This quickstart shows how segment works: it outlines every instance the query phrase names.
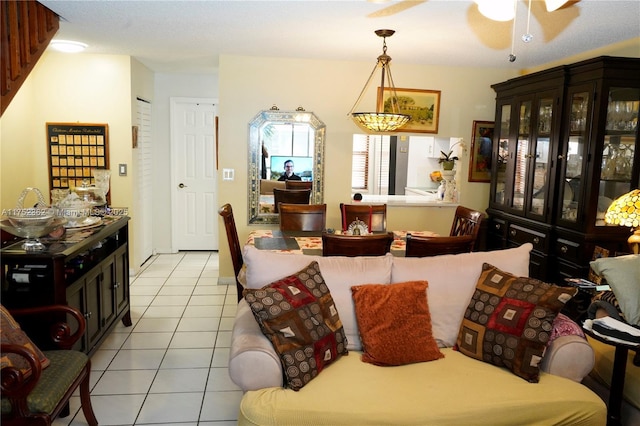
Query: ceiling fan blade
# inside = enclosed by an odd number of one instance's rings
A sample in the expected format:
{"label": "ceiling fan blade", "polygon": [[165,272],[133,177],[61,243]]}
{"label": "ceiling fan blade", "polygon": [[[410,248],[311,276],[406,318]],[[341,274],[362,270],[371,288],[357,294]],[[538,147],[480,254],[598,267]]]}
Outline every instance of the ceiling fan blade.
{"label": "ceiling fan blade", "polygon": [[402,0],[391,5],[372,13],[367,15],[368,18],[377,18],[390,16],[419,5],[426,2],[428,0]]}

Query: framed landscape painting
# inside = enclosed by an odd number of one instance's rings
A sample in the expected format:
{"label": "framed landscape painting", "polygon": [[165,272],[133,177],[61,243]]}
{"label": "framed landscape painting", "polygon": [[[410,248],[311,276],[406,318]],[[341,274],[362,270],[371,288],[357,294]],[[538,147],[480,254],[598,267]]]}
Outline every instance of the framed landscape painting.
{"label": "framed landscape painting", "polygon": [[[396,88],[396,91],[400,113],[410,115],[411,117],[410,121],[401,128],[396,132],[423,133],[437,133],[438,129],[441,91],[416,89]],[[393,90],[384,86],[384,94],[379,86],[378,91],[378,104],[382,101],[384,108],[384,112],[392,112],[391,99]]]}
{"label": "framed landscape painting", "polygon": [[473,129],[470,154],[469,174],[468,178],[469,182],[490,182],[491,175],[492,144],[494,129],[494,122],[490,121],[473,121]]}

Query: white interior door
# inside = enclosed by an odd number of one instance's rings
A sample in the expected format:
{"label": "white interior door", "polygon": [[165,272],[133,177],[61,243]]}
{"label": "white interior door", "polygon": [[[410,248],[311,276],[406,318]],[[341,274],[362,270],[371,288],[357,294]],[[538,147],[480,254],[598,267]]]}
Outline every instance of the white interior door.
{"label": "white interior door", "polygon": [[136,205],[136,213],[134,230],[136,238],[135,248],[136,252],[135,259],[142,264],[153,254],[152,207],[152,166],[153,162],[151,141],[152,123],[151,104],[138,98],[137,103],[137,111],[136,124],[138,128],[138,142],[137,147],[134,151],[136,158],[136,176],[137,186],[135,199]]}
{"label": "white interior door", "polygon": [[190,98],[171,98],[172,187],[172,233],[174,250],[218,250],[218,228],[216,182],[216,149],[215,118],[217,114],[217,100]]}

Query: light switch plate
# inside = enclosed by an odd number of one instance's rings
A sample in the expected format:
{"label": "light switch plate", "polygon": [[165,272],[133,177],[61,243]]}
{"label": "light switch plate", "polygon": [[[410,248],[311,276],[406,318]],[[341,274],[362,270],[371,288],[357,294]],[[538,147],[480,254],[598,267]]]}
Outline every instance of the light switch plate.
{"label": "light switch plate", "polygon": [[227,168],[223,169],[223,180],[229,181],[233,181],[234,179],[234,169],[225,169]]}
{"label": "light switch plate", "polygon": [[118,171],[119,169],[119,176],[126,176],[127,174],[127,164],[119,164]]}

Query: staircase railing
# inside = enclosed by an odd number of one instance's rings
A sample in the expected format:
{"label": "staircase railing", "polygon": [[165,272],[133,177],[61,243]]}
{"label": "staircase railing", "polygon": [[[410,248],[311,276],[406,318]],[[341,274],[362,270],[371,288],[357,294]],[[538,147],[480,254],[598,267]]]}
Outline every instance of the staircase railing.
{"label": "staircase railing", "polygon": [[0,92],[1,96],[0,103],[0,115],[2,115],[17,92],[45,50],[59,28],[59,16],[38,2],[33,0],[24,1],[12,0],[1,0],[0,5],[0,29],[1,41]]}

